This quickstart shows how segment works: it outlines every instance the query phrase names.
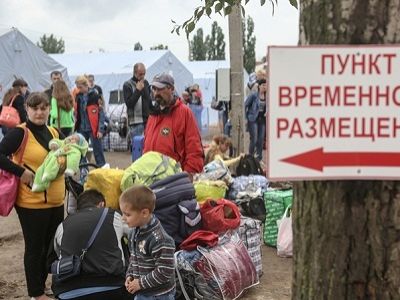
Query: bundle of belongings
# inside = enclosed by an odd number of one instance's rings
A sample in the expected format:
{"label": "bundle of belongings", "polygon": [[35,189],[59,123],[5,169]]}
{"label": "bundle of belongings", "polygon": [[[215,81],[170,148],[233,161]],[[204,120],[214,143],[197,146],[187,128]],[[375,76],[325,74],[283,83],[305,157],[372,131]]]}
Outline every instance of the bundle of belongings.
{"label": "bundle of belongings", "polygon": [[[156,152],[147,152],[135,161],[126,170],[108,169],[98,169],[90,171],[84,188],[96,188],[105,195],[107,206],[118,209],[118,199],[121,193],[135,184],[144,184],[152,189],[156,197],[156,204],[154,212],[165,230],[174,239],[176,246],[176,270],[177,290],[176,299],[237,299],[243,291],[257,284],[262,273],[261,249],[262,245],[262,223],[267,222],[276,222],[276,217],[272,218],[269,208],[271,204],[271,194],[268,188],[269,184],[256,162],[250,157],[241,160],[236,172],[240,176],[234,177],[221,159],[216,159],[205,166],[202,173],[193,176],[193,183],[189,174],[185,173],[174,159]],[[289,252],[288,234],[284,234],[283,254],[288,256]],[[285,213],[286,219],[290,216],[290,210],[285,212],[287,205],[283,205],[279,220]],[[268,230],[268,243],[278,237],[272,237]],[[285,233],[289,232],[286,220],[282,220],[285,225]],[[265,223],[269,230],[275,230],[270,223]]]}

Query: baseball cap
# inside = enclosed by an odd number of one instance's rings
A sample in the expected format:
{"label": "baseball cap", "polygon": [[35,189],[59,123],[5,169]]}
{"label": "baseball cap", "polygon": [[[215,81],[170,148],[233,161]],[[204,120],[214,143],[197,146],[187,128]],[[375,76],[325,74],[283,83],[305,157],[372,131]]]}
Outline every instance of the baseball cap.
{"label": "baseball cap", "polygon": [[172,76],[166,73],[163,73],[156,75],[153,79],[151,86],[155,86],[155,87],[160,89],[164,88],[168,85],[170,86],[174,86],[174,80]]}

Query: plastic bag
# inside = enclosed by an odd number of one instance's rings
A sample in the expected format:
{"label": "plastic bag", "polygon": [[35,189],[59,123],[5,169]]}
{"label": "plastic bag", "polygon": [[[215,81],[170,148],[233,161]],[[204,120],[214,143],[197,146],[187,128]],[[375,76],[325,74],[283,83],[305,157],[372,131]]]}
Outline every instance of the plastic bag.
{"label": "plastic bag", "polygon": [[84,190],[91,189],[96,189],[104,195],[106,202],[106,206],[114,209],[119,210],[119,198],[121,194],[120,186],[124,171],[119,169],[107,169],[99,168],[90,171],[88,175],[87,180],[84,186]]}
{"label": "plastic bag", "polygon": [[203,172],[199,174],[196,180],[208,180],[213,181],[220,180],[224,181],[227,185],[230,185],[233,181],[230,171],[225,165],[222,160],[218,159],[216,159],[204,166],[203,171]]}
{"label": "plastic bag", "polygon": [[219,180],[218,181],[200,180],[202,181],[195,182],[194,185],[196,197],[197,201],[201,204],[203,204],[207,199],[211,199],[215,200],[226,197],[225,196],[226,192],[228,188],[224,182]]}
{"label": "plastic bag", "polygon": [[240,223],[240,214],[239,209],[236,204],[228,200],[224,199],[215,200],[207,200],[202,206],[200,210],[201,212],[203,224],[203,229],[208,230],[214,232],[218,234],[231,229],[235,229],[239,227]]}
{"label": "plastic bag", "polygon": [[292,220],[291,207],[287,207],[283,216],[280,220],[277,221],[278,228],[277,247],[277,255],[281,257],[292,257],[293,253],[293,241]]}
{"label": "plastic bag", "polygon": [[[233,234],[229,232],[220,238],[219,244],[215,247],[209,248],[198,247],[196,251],[179,251],[175,254],[177,273],[180,284],[177,288],[177,291],[181,289],[187,300],[194,298],[212,300],[216,299],[229,300],[237,299],[241,295],[243,291],[259,283],[258,276],[247,250],[237,234]],[[188,286],[187,281],[188,275],[193,276],[192,284]],[[189,292],[188,288],[194,290]]]}

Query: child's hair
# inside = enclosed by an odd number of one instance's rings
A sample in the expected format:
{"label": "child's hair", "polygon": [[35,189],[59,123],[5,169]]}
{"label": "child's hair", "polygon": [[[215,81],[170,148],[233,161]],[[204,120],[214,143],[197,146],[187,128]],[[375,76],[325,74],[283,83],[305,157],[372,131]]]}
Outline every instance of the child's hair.
{"label": "child's hair", "polygon": [[48,97],[45,93],[41,92],[34,92],[30,93],[26,101],[26,106],[29,107],[34,108],[42,104],[46,105],[44,106],[49,106],[49,101]]}
{"label": "child's hair", "polygon": [[222,134],[218,135],[215,135],[212,142],[209,150],[207,151],[205,159],[205,164],[207,164],[212,161],[214,160],[216,155],[219,154],[223,155],[222,151],[220,150],[220,146],[221,144],[225,144],[229,147],[233,146],[232,145],[231,139],[227,136]]}
{"label": "child's hair", "polygon": [[61,80],[60,80],[53,83],[53,91],[52,96],[56,99],[57,103],[58,106],[68,112],[73,108],[73,99],[71,94],[65,82]]}
{"label": "child's hair", "polygon": [[218,146],[222,144],[228,144],[228,146],[231,146],[232,144],[230,137],[227,136],[223,134],[219,134],[221,135],[215,135],[213,138],[213,142]]}
{"label": "child's hair", "polygon": [[80,210],[85,208],[94,207],[103,202],[105,203],[105,199],[103,194],[100,192],[94,189],[90,189],[83,192],[78,196],[77,201],[77,210]]}
{"label": "child's hair", "polygon": [[140,211],[144,209],[149,209],[150,213],[154,212],[156,199],[155,195],[151,189],[143,185],[135,185],[125,191],[124,191],[120,197],[120,203],[126,203],[130,205],[132,210],[136,211]]}

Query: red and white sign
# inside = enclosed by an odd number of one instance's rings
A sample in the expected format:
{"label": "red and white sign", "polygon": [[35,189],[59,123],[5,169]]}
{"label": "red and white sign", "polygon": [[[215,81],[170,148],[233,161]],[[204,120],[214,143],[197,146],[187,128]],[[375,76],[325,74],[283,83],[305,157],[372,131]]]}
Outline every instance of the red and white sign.
{"label": "red and white sign", "polygon": [[268,148],[267,152],[268,179],[273,180],[355,179],[400,179],[400,46],[327,46],[305,47],[269,47],[269,100],[267,134]]}

